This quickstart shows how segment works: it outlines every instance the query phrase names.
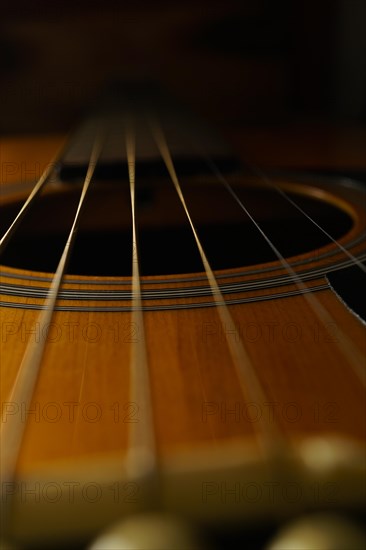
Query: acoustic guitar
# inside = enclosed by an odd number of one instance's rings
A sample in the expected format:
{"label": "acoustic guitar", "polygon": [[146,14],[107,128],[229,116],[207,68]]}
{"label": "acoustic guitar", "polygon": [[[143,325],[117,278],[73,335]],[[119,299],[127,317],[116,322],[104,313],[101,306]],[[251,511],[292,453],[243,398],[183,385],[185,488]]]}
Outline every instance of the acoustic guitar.
{"label": "acoustic guitar", "polygon": [[194,525],[234,529],[280,522],[306,511],[358,509],[364,504],[365,457],[365,326],[355,302],[337,284],[339,273],[364,275],[366,216],[365,189],[354,180],[311,176],[265,175],[258,168],[241,165],[213,131],[146,86],[134,90],[123,84],[68,138],[53,137],[3,141],[1,213],[1,292],[2,516],[5,537],[27,547],[90,540],[114,522],[142,512],[167,512]]}

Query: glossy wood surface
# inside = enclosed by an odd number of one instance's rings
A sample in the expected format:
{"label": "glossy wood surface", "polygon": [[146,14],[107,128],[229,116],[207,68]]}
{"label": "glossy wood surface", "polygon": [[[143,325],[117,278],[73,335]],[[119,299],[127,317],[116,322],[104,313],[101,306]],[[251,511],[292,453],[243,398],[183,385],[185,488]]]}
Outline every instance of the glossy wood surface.
{"label": "glossy wood surface", "polygon": [[[39,482],[44,487],[63,487],[56,506],[47,506],[51,498],[25,498],[15,490],[15,512],[10,529],[26,537],[50,536],[68,526],[68,534],[92,533],[120,515],[140,508],[162,506],[191,517],[209,520],[268,515],[275,513],[268,498],[254,507],[249,501],[224,505],[221,499],[202,499],[202,489],[208,483],[221,484],[256,480],[261,487],[269,480],[295,482],[309,488],[311,483],[337,483],[338,499],[360,502],[363,497],[359,487],[364,474],[361,458],[365,435],[365,398],[361,372],[365,366],[365,327],[329,287],[323,275],[304,283],[313,293],[296,296],[297,285],[288,281],[279,289],[296,295],[279,298],[278,287],[224,294],[227,301],[243,298],[243,303],[225,306],[232,324],[224,327],[217,307],[191,307],[208,301],[199,297],[146,300],[143,305],[158,308],[142,312],[145,337],[132,312],[120,309],[131,305],[128,299],[97,300],[59,299],[47,335],[39,327],[39,310],[44,300],[26,292],[24,297],[4,295],[1,311],[1,398],[5,405],[6,422],[20,413],[26,426],[16,467],[16,482],[30,488]],[[61,140],[57,137],[2,141],[2,199],[5,203],[26,196],[35,172],[48,162]],[[28,342],[43,339],[47,341],[30,410],[22,410],[23,404],[8,399]],[[358,190],[331,189],[315,179],[305,192],[321,194],[350,212],[355,225],[341,241],[344,246],[361,236],[366,224],[363,194]],[[131,394],[131,372],[135,348],[145,346],[150,377],[153,419],[144,417],[144,405]],[[157,466],[134,468],[129,457],[131,434],[152,420]],[[62,290],[86,291],[131,290],[130,278],[100,279],[66,275]],[[48,289],[52,274],[26,272],[3,265],[1,280],[5,285],[19,285],[26,289]],[[142,277],[142,290],[207,287],[203,272],[194,282],[182,282],[180,276]],[[231,270],[225,282],[261,281],[263,266],[274,276],[286,273],[280,262]],[[238,341],[244,346],[262,393],[244,376],[240,378],[230,342],[236,347]],[[320,251],[320,257],[311,262],[311,253],[289,259],[290,263],[307,260],[310,269],[324,265],[323,252],[333,252],[334,263],[343,256],[332,243]],[[81,489],[90,483],[103,488],[101,498],[92,506]],[[70,495],[65,488],[70,480],[76,483],[77,519],[70,506]],[[108,489],[120,482],[130,500]],[[365,250],[363,244],[351,246],[352,254],[360,254]],[[309,497],[301,501],[299,508],[314,504]],[[280,185],[289,189],[297,183],[283,181]],[[158,309],[178,303],[181,308]],[[121,311],[107,310],[117,305]],[[288,501],[282,508],[292,508]],[[87,304],[89,311],[79,310]]]}

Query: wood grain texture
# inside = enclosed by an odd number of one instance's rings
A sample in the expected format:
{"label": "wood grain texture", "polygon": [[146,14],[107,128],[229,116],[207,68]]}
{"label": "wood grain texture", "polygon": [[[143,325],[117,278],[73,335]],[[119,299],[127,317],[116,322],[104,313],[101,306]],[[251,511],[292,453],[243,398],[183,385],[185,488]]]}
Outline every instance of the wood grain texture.
{"label": "wood grain texture", "polygon": [[[68,524],[69,533],[91,533],[123,514],[149,506],[156,506],[156,482],[162,506],[189,516],[211,521],[247,513],[259,516],[274,513],[269,499],[253,507],[248,501],[226,506],[214,499],[203,501],[202,490],[208,482],[216,484],[254,481],[262,485],[270,480],[295,481],[309,488],[312,481],[338,483],[342,500],[358,502],[363,496],[358,489],[364,474],[360,460],[365,438],[364,391],[352,363],[365,356],[365,326],[341,301],[320,274],[305,282],[306,288],[322,287],[311,294],[333,320],[325,326],[306,294],[280,298],[278,286],[253,288],[225,294],[225,300],[251,298],[250,302],[227,306],[233,325],[223,326],[216,307],[201,307],[209,298],[200,296],[162,298],[153,295],[143,300],[143,317],[151,388],[158,468],[132,477],[125,462],[134,425],[147,421],[141,416],[142,404],[131,400],[130,387],[132,347],[141,345],[141,328],[132,321],[129,297],[93,300],[93,291],[131,291],[130,278],[101,278],[67,275],[61,290],[76,291],[73,298],[60,296],[47,334],[39,331],[38,316],[53,274],[28,272],[2,265],[1,283],[23,288],[23,295],[3,295],[5,306],[1,307],[1,395],[5,422],[18,413],[24,416],[25,432],[16,468],[16,482],[31,490],[35,483],[52,484],[78,483],[76,490],[78,517],[69,509],[70,495],[64,491],[53,510],[45,497],[39,501],[15,493],[13,529],[37,540],[41,535],[59,533],[62,525]],[[2,185],[4,205],[25,195],[19,184],[27,186],[33,176],[28,173],[19,181],[21,162],[45,163],[60,140],[49,139],[43,149],[40,138],[35,144],[8,142],[2,147],[2,162],[15,163]],[[356,242],[366,227],[365,212],[358,190],[330,189],[316,182],[303,188],[310,195],[318,195],[348,211],[353,220],[353,228],[340,241],[356,255],[364,253],[364,242]],[[9,395],[28,341],[45,338],[47,342],[30,410],[17,402],[9,402]],[[284,276],[287,272],[278,261],[267,264],[218,272],[220,284],[261,283],[266,279]],[[248,354],[264,392],[264,402],[248,383],[242,392],[230,350],[229,339],[240,340]],[[142,277],[142,292],[183,290],[208,286],[203,273],[191,274],[193,281],[182,280],[180,275]],[[297,271],[326,268],[327,264],[340,262],[343,254],[331,243],[321,249],[315,259],[310,252],[289,259]],[[102,498],[92,508],[82,489],[90,483],[104,488]],[[137,500],[115,499],[114,482],[139,493]],[[264,425],[279,443],[266,454],[261,443]],[[280,292],[296,292],[298,286],[289,280],[282,283]],[[91,291],[89,299],[78,300],[78,293]],[[282,188],[292,190],[296,184],[282,181]],[[108,311],[108,307],[126,307],[126,311]],[[79,310],[87,304],[91,311]],[[39,517],[47,517],[47,527]],[[310,505],[305,499],[299,507]],[[259,300],[265,294],[272,299]]]}

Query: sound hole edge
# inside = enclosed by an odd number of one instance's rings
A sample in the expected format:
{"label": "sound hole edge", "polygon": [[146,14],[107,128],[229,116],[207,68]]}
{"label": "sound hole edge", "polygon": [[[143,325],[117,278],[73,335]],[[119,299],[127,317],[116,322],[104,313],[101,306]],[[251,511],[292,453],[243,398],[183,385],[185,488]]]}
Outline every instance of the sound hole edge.
{"label": "sound hole edge", "polygon": [[[132,240],[129,186],[96,186],[88,200],[67,271],[69,276],[114,277],[130,277],[132,262]],[[228,270],[272,263],[278,260],[255,226],[245,218],[245,214],[224,189],[214,185],[195,186],[186,184],[183,189],[190,212],[209,262],[214,270]],[[137,249],[141,276],[200,275],[205,271],[191,230],[173,189],[163,181],[159,185],[142,187],[137,205],[138,231]],[[37,272],[53,273],[57,267],[77,203],[78,194],[76,189],[68,189],[60,193],[44,194],[23,223],[3,255],[2,263],[11,267]],[[240,198],[279,251],[286,258],[317,251],[330,243],[329,239],[307,219],[275,192],[253,187],[244,187],[237,185],[235,189]],[[292,198],[329,233],[338,240],[350,231],[354,222],[349,213],[332,203],[302,194],[291,194]],[[19,203],[12,203],[3,208],[1,227],[3,232],[19,209]]]}

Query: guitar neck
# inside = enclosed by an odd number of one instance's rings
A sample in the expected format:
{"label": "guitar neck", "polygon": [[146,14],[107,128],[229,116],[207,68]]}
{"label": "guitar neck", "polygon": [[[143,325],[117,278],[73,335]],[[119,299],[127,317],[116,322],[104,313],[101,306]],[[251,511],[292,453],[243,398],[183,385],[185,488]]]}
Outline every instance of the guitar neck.
{"label": "guitar neck", "polygon": [[177,171],[182,175],[193,175],[207,171],[206,157],[210,158],[223,171],[227,173],[236,170],[239,164],[237,159],[224,140],[204,121],[194,116],[185,108],[151,83],[133,84],[127,82],[116,84],[107,91],[95,105],[91,115],[76,129],[61,163],[61,180],[71,180],[83,176],[89,161],[90,153],[95,135],[108,133],[95,174],[97,179],[116,179],[127,178],[127,160],[125,142],[126,130],[136,135],[136,164],[139,175],[147,178],[167,175],[165,168],[151,132],[151,124],[158,124],[162,126],[167,137]]}

